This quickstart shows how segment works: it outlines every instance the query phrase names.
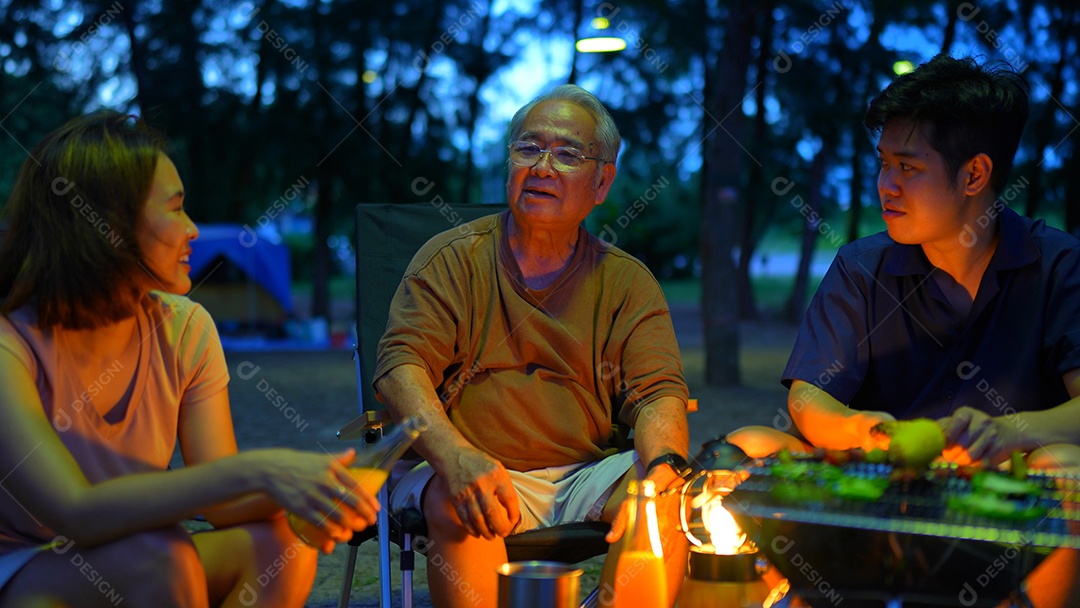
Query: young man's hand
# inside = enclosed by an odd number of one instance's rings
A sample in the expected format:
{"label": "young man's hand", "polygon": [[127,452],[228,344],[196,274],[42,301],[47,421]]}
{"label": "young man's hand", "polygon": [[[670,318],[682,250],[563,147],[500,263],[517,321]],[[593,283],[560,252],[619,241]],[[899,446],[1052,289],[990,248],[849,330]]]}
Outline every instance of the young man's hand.
{"label": "young man's hand", "polygon": [[964,406],[955,411],[952,416],[939,420],[946,437],[946,448],[943,456],[946,461],[964,465],[983,460],[987,465],[996,465],[1008,459],[1013,449],[1026,452],[1037,446],[1027,445],[1027,441],[1016,422],[1005,417],[992,417],[982,411]]}

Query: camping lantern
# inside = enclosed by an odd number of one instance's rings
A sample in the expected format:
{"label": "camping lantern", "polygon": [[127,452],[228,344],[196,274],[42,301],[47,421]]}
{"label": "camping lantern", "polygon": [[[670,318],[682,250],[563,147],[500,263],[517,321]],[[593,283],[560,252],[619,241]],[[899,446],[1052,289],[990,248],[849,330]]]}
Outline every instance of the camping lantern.
{"label": "camping lantern", "polygon": [[[722,441],[706,444],[706,452],[696,460],[707,468],[690,479],[682,488],[680,516],[682,529],[691,543],[688,576],[681,588],[678,604],[681,608],[768,608],[783,594],[772,594],[762,577],[767,565],[757,548],[723,505],[723,501],[739,483],[746,479],[748,472],[735,470],[742,458],[729,450],[738,450]],[[710,454],[710,446],[718,450]]]}

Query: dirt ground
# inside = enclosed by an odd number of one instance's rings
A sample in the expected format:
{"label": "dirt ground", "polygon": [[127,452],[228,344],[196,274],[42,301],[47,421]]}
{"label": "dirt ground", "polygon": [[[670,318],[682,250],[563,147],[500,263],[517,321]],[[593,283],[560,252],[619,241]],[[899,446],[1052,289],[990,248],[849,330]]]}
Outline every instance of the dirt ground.
{"label": "dirt ground", "polygon": [[[230,393],[238,442],[241,449],[276,446],[319,451],[334,451],[346,446],[335,437],[335,432],[358,414],[355,370],[350,350],[299,352],[227,352],[231,376]],[[779,409],[784,407],[786,394],[778,381],[795,336],[795,327],[771,323],[747,323],[741,329],[742,388],[719,389],[703,386],[704,361],[700,325],[695,307],[673,307],[673,315],[691,395],[699,400],[699,411],[690,415],[691,454],[695,453],[705,441],[746,424],[771,424]],[[348,547],[340,546],[330,555],[321,557],[315,585],[307,603],[308,608],[337,606]],[[377,546],[372,541],[360,546],[350,606],[378,606]],[[431,607],[427,592],[425,562],[418,557],[415,584],[415,607]],[[585,563],[586,574],[581,587],[594,586],[600,563],[599,558]],[[400,606],[400,576],[395,572],[393,579],[395,606]]]}

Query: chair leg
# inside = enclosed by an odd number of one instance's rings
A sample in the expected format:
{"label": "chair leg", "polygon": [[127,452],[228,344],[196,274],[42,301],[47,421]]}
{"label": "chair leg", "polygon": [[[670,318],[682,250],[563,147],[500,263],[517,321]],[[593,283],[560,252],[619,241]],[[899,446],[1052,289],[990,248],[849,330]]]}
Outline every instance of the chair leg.
{"label": "chair leg", "polygon": [[597,586],[582,602],[580,605],[580,608],[597,608],[599,605],[599,600],[600,586]]}
{"label": "chair leg", "polygon": [[412,533],[403,533],[400,558],[400,568],[402,572],[402,608],[413,608],[413,577],[415,565],[415,554],[412,548]]}
{"label": "chair leg", "polygon": [[377,498],[382,506],[377,515],[379,558],[380,584],[380,607],[385,608],[391,608],[391,576],[390,553],[390,528],[388,512],[388,490],[385,483],[377,493]]}
{"label": "chair leg", "polygon": [[353,579],[358,547],[350,545],[348,548],[348,552],[344,576],[343,577],[342,588],[338,608],[347,608],[351,595],[351,587]]}

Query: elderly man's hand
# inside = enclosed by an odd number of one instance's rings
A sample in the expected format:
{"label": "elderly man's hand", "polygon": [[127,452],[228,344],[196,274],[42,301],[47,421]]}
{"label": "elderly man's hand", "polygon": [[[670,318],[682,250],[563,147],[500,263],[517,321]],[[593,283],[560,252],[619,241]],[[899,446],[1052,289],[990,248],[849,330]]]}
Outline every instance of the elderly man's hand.
{"label": "elderly man's hand", "polygon": [[992,417],[982,411],[967,407],[961,407],[950,416],[939,420],[946,437],[946,448],[943,455],[945,460],[963,465],[982,460],[991,465],[999,464],[1008,458],[1013,450],[1028,451],[1035,446],[1023,435],[1017,422],[1003,417]]}
{"label": "elderly man's hand", "polygon": [[[667,541],[670,537],[669,530],[677,527],[680,520],[680,503],[681,495],[678,490],[686,482],[672,471],[670,467],[661,466],[656,468],[645,478],[653,481],[656,485],[658,496],[656,501],[657,505],[657,518],[660,528],[662,541]],[[611,528],[606,537],[607,542],[614,543],[624,534],[627,523],[630,497],[624,493],[616,515],[611,523]],[[611,499],[618,499],[616,495]],[[669,548],[665,545],[665,551]]]}
{"label": "elderly man's hand", "polygon": [[457,456],[456,467],[444,473],[455,510],[469,534],[490,540],[496,537],[507,537],[520,520],[519,504],[517,496],[508,473],[501,463],[485,453],[475,448],[461,449]]}

